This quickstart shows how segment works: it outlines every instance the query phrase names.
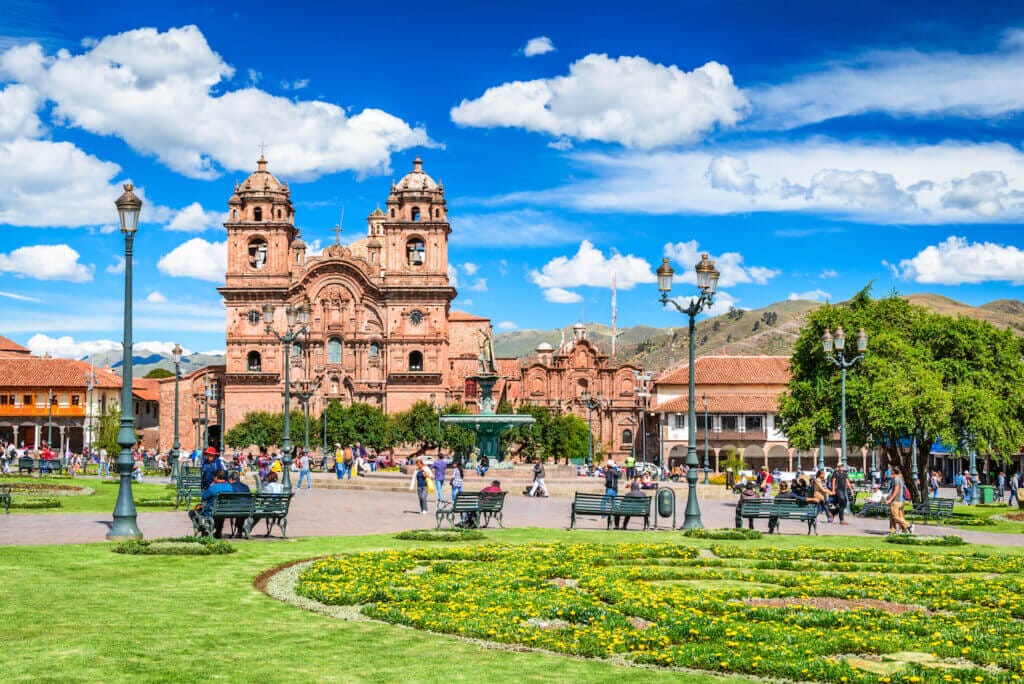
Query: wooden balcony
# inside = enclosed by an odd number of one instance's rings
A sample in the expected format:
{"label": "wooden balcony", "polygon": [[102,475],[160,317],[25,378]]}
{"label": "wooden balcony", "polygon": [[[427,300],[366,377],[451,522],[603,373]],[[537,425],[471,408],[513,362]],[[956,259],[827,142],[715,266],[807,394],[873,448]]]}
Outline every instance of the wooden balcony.
{"label": "wooden balcony", "polygon": [[[40,406],[35,404],[27,406],[23,405],[18,406],[6,405],[0,405],[0,417],[17,417],[46,418],[51,415],[49,407],[45,405]],[[85,406],[54,405],[52,409],[52,418],[85,418]]]}
{"label": "wooden balcony", "polygon": [[[763,442],[767,440],[767,434],[766,430],[748,430],[744,431],[732,430],[723,430],[717,431],[713,430],[708,433],[709,442]],[[704,437],[704,430],[697,429],[697,441],[703,441]]]}

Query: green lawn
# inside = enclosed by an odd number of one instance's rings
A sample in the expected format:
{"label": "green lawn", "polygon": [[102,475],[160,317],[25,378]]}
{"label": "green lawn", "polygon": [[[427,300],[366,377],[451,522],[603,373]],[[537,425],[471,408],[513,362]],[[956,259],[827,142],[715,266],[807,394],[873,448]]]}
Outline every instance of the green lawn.
{"label": "green lawn", "polygon": [[[65,495],[57,496],[49,493],[13,494],[14,498],[58,498],[62,504],[59,508],[39,509],[11,509],[11,514],[27,514],[112,512],[116,501],[118,488],[118,480],[112,478],[103,480],[93,477],[68,478],[64,477],[2,477],[0,484],[22,482],[81,486],[96,490],[92,495]],[[175,492],[164,484],[133,483],[133,495],[136,500],[173,498]],[[137,506],[139,511],[147,512],[172,510],[170,506]]]}

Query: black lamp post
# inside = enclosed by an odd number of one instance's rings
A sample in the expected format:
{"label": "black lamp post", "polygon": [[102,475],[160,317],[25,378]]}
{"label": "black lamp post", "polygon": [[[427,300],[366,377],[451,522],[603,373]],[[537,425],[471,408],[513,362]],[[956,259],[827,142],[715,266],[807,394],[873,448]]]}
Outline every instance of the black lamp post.
{"label": "black lamp post", "polygon": [[56,394],[50,389],[47,394],[48,408],[47,439],[47,446],[52,449],[52,410]]}
{"label": "black lamp post", "polygon": [[311,398],[315,392],[316,384],[312,381],[308,380],[304,380],[297,383],[298,388],[295,392],[297,398],[303,407],[305,420],[305,427],[304,450],[308,453],[310,447],[309,438],[310,418],[309,403]]}
{"label": "black lamp post", "polygon": [[600,391],[596,398],[592,397],[587,389],[580,394],[580,400],[583,406],[588,407],[588,457],[586,465],[589,466],[593,464],[594,451],[593,446],[592,421],[592,413],[594,409],[601,408],[604,404]]}
{"label": "black lamp post", "polygon": [[702,401],[704,408],[705,437],[704,444],[705,448],[704,453],[704,484],[709,485],[709,473],[710,469],[709,464],[709,437],[708,433],[709,427],[708,421],[709,401],[706,392],[702,394]]}
{"label": "black lamp post", "polygon": [[688,491],[686,511],[683,525],[684,529],[703,528],[697,496],[697,471],[699,464],[696,453],[695,358],[695,318],[706,306],[710,306],[713,302],[720,273],[715,268],[707,253],[701,255],[701,261],[695,266],[699,296],[695,299],[691,298],[688,306],[684,307],[674,300],[669,298],[674,271],[665,257],[661,266],[657,269],[658,285],[661,295],[662,305],[671,303],[677,310],[689,318],[689,365],[688,424],[687,473]]}
{"label": "black lamp post", "polygon": [[133,353],[132,330],[132,275],[133,241],[137,229],[142,202],[133,192],[133,184],[124,184],[124,192],[116,202],[122,232],[125,238],[125,273],[122,388],[120,424],[117,441],[121,448],[117,460],[119,479],[118,495],[113,514],[113,522],[106,536],[107,540],[120,540],[137,539],[143,536],[137,525],[137,515],[132,492],[132,472],[133,466],[132,449],[136,442],[132,405],[132,357]]}
{"label": "black lamp post", "polygon": [[[93,425],[91,416],[92,406],[93,391],[98,383],[98,377],[95,371],[92,370],[85,372],[86,390],[86,413],[83,433],[85,443],[82,450],[87,450],[92,448],[93,438]],[[83,467],[87,470],[87,462]]]}
{"label": "black lamp post", "polygon": [[179,430],[179,394],[180,364],[183,350],[177,342],[172,350],[172,356],[174,364],[175,389],[174,400],[174,427],[172,453],[172,481],[177,481],[180,475],[179,466],[180,447]]}
{"label": "black lamp post", "polygon": [[840,326],[833,336],[827,328],[821,338],[823,349],[827,359],[841,369],[841,464],[846,467],[847,463],[846,403],[846,371],[863,358],[867,348],[868,337],[864,330],[860,329],[856,339],[856,348],[858,355],[848,361],[845,355],[845,347],[846,335]]}
{"label": "black lamp post", "polygon": [[304,303],[294,307],[290,305],[285,307],[286,319],[286,328],[283,334],[277,332],[273,327],[275,308],[273,304],[267,303],[262,307],[263,319],[266,332],[275,336],[284,346],[284,413],[282,455],[283,476],[282,489],[284,493],[291,493],[290,467],[292,462],[291,451],[292,447],[290,428],[290,379],[291,347],[298,337],[306,333],[310,312],[309,303]]}

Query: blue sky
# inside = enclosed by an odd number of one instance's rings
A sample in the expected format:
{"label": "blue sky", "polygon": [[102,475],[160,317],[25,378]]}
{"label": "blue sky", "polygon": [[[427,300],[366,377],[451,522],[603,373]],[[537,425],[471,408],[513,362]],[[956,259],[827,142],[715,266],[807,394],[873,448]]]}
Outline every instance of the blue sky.
{"label": "blue sky", "polygon": [[611,273],[618,283],[619,325],[681,325],[678,314],[658,306],[653,272],[664,255],[688,273],[702,251],[711,252],[722,272],[718,307],[756,307],[793,297],[842,300],[873,279],[877,292],[935,292],[974,304],[1020,296],[1024,259],[1018,228],[1024,216],[1024,90],[1024,7],[1018,3],[712,2],[662,3],[554,3],[388,3],[373,7],[333,3],[40,3],[12,0],[0,22],[0,295],[0,332],[40,352],[73,355],[112,346],[120,336],[122,243],[113,206],[122,182],[133,180],[146,202],[135,246],[136,338],[155,348],[179,342],[191,351],[223,350],[223,311],[216,289],[224,252],[223,213],[234,182],[252,171],[262,142],[272,171],[291,185],[304,240],[326,245],[344,205],[346,240],[365,232],[365,218],[420,154],[426,171],[445,183],[453,231],[450,254],[459,293],[455,307],[490,317],[498,329],[557,327],[580,319],[610,322]]}

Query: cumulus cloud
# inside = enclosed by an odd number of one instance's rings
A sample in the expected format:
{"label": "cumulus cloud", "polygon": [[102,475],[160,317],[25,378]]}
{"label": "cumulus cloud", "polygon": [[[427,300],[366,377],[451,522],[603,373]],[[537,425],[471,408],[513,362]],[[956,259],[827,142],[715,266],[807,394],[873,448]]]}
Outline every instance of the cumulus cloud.
{"label": "cumulus cloud", "polygon": [[459,287],[458,270],[454,264],[449,264],[447,268],[448,279],[450,287]]}
{"label": "cumulus cloud", "polygon": [[153,291],[146,297],[146,301],[150,303],[157,304],[165,303],[168,301],[166,297],[158,291]]}
{"label": "cumulus cloud", "polygon": [[923,52],[911,49],[874,51],[849,60],[838,61],[784,83],[753,88],[746,91],[752,103],[751,125],[769,128],[788,129],[835,118],[877,112],[901,116],[953,115],[972,118],[996,117],[1024,109],[1024,95],[1019,86],[1020,74],[1024,69],[1024,31],[1015,30],[1007,33],[998,49],[989,53],[967,54],[956,52]]}
{"label": "cumulus cloud", "polygon": [[[533,204],[556,205],[583,212],[633,212],[647,214],[704,214],[717,215],[752,212],[806,212],[871,223],[932,224],[955,223],[1015,222],[1024,221],[1024,151],[1005,143],[946,142],[928,145],[905,145],[889,143],[840,142],[819,138],[780,145],[768,142],[723,147],[714,155],[704,151],[656,152],[572,153],[572,159],[589,170],[589,176],[549,190],[510,193],[491,200],[495,206]],[[728,156],[730,162],[713,163]]]}
{"label": "cumulus cloud", "polygon": [[467,275],[472,276],[476,274],[479,268],[477,264],[470,262],[466,262],[461,265],[463,270]]}
{"label": "cumulus cloud", "polygon": [[522,54],[526,57],[532,57],[549,53],[557,50],[550,38],[546,36],[539,36],[529,40],[522,50]]}
{"label": "cumulus cloud", "polygon": [[803,292],[792,292],[788,297],[788,301],[798,301],[802,300],[819,301],[827,301],[831,299],[831,294],[820,289],[815,289]]}
{"label": "cumulus cloud", "polygon": [[898,271],[901,277],[918,283],[950,285],[973,284],[991,281],[1008,281],[1015,285],[1024,284],[1024,251],[1015,246],[984,242],[970,242],[964,237],[951,236],[937,245],[929,246],[910,259],[901,260]]}
{"label": "cumulus cloud", "polygon": [[12,139],[22,137],[34,138],[42,134],[42,125],[36,111],[39,105],[39,101],[35,93],[29,88],[23,85],[12,84],[0,91],[0,140]]}
{"label": "cumulus cloud", "polygon": [[517,324],[511,321],[503,321],[498,323],[496,327],[500,330],[513,330],[518,328]]}
{"label": "cumulus cloud", "polygon": [[[114,255],[114,262],[105,268],[105,273],[115,275],[124,273],[126,264],[126,260],[124,256]],[[133,259],[133,265],[135,263]]]}
{"label": "cumulus cloud", "polygon": [[637,284],[657,282],[649,263],[642,258],[631,255],[625,255],[612,251],[608,257],[588,240],[583,240],[575,255],[555,257],[539,270],[533,269],[528,276],[530,280],[543,289],[585,286],[611,288],[613,273],[617,280],[617,289],[630,290]]}
{"label": "cumulus cloud", "polygon": [[164,228],[169,231],[194,232],[203,232],[212,228],[220,228],[226,218],[225,211],[206,211],[198,201],[193,203],[176,212],[171,220]]}
{"label": "cumulus cloud", "polygon": [[572,304],[582,302],[583,298],[579,293],[561,288],[555,287],[543,290],[544,299],[548,302],[562,304]]}
{"label": "cumulus cloud", "polygon": [[[744,258],[739,252],[727,252],[717,255],[710,255],[720,273],[719,285],[725,287],[749,283],[765,285],[781,271],[761,266],[747,266],[744,262]],[[675,279],[685,283],[696,284],[696,273],[693,268],[701,259],[702,252],[696,239],[684,242],[664,244],[663,256],[669,257],[675,264],[676,275]]]}
{"label": "cumulus cloud", "polygon": [[479,278],[471,284],[467,285],[466,288],[470,290],[475,291],[484,292],[488,290],[487,279],[485,278]]}
{"label": "cumulus cloud", "polygon": [[[453,230],[452,239],[455,243],[474,241],[473,248],[529,248],[538,246],[566,244],[576,242],[583,232],[580,228],[544,212],[531,209],[524,209],[515,211],[459,215],[452,219]],[[477,238],[481,235],[487,235],[487,240],[482,242]]]}
{"label": "cumulus cloud", "polygon": [[826,268],[822,270],[818,277],[821,279],[835,278],[839,276],[839,272],[833,269]]}
{"label": "cumulus cloud", "polygon": [[487,127],[515,127],[559,137],[615,143],[643,149],[694,142],[717,128],[730,127],[738,121],[747,105],[746,98],[735,85],[727,67],[713,61],[691,71],[653,63],[642,57],[610,57],[604,54],[591,54],[571,64],[568,75],[553,78],[511,82],[490,88],[478,100],[464,100],[450,112],[452,120],[462,126]]}
{"label": "cumulus cloud", "polygon": [[157,267],[160,272],[173,277],[188,277],[218,283],[223,282],[227,264],[227,242],[208,242],[201,238],[193,238],[177,247],[159,259]]}
{"label": "cumulus cloud", "polygon": [[25,277],[40,280],[52,280],[76,282],[90,282],[93,278],[94,268],[92,264],[83,264],[79,262],[80,254],[66,243],[57,245],[37,245],[18,248],[6,254],[0,253],[0,273],[10,273],[18,277]]}
{"label": "cumulus cloud", "polygon": [[[87,340],[76,340],[73,336],[50,337],[44,334],[36,334],[31,337],[26,344],[33,354],[38,355],[48,354],[53,357],[78,359],[95,354],[111,351],[120,351],[122,347],[121,342],[107,339]],[[154,353],[170,354],[176,342],[151,341],[135,342],[132,349],[136,353],[143,351]],[[191,355],[191,351],[183,347],[183,352],[185,356]]]}
{"label": "cumulus cloud", "polygon": [[100,135],[120,137],[139,153],[153,155],[172,170],[193,178],[213,178],[224,170],[247,171],[253,167],[256,147],[262,140],[270,141],[267,152],[275,171],[297,178],[312,178],[331,172],[381,173],[389,169],[391,153],[411,147],[432,144],[425,131],[379,109],[368,108],[350,115],[343,107],[319,100],[293,101],[250,86],[232,90],[225,86],[235,72],[210,46],[197,26],[187,26],[162,32],[148,27],[105,37],[76,54],[64,49],[49,56],[38,42],[10,48],[0,56],[0,77],[29,87],[37,96],[53,103],[53,120]]}

